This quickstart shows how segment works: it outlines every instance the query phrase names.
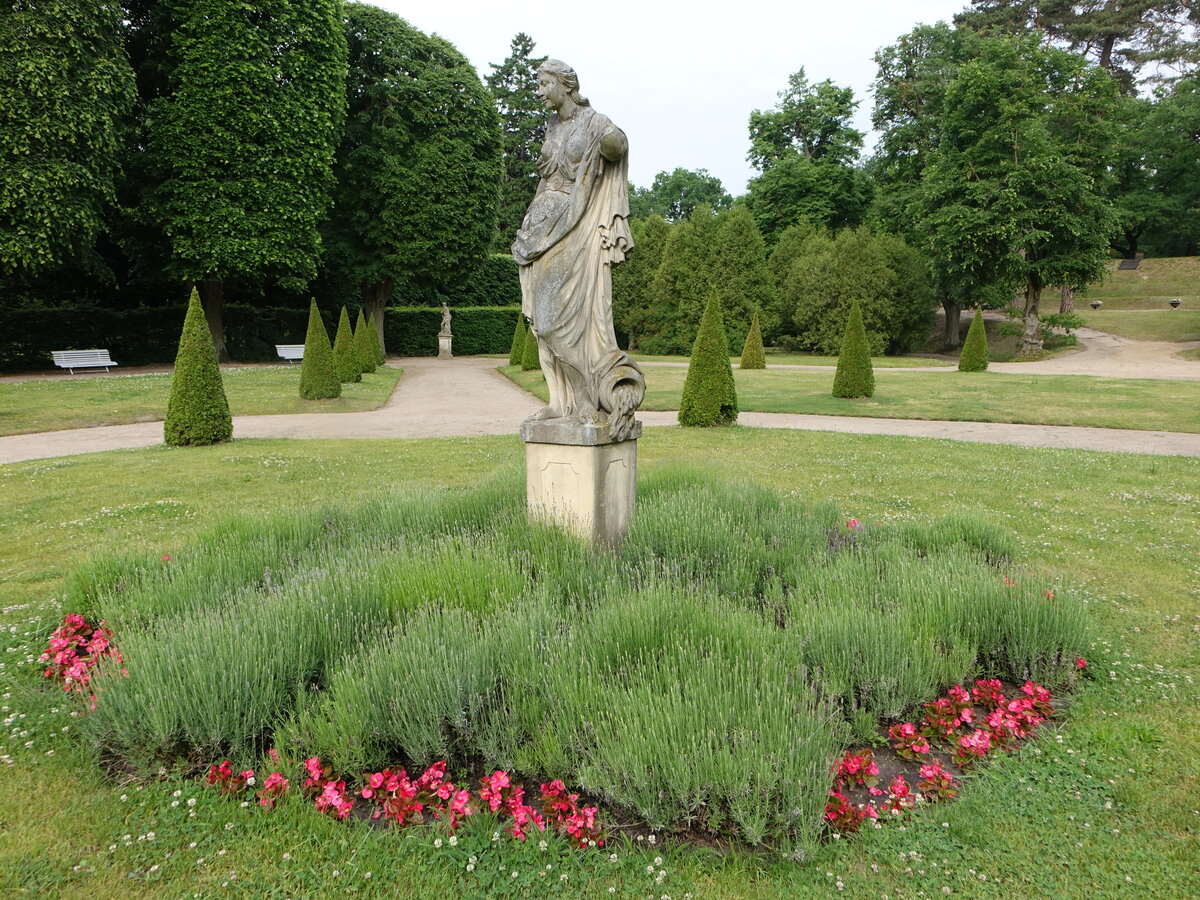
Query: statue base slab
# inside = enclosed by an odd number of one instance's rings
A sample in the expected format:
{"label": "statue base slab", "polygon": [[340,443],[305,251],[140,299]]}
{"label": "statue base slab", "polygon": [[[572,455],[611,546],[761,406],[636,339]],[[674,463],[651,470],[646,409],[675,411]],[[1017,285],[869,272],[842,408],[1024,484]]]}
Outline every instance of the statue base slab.
{"label": "statue base slab", "polygon": [[521,436],[526,445],[527,506],[530,519],[557,525],[582,537],[592,545],[616,546],[623,540],[632,519],[636,497],[636,440],[641,432],[641,424],[636,422],[630,440],[612,441],[607,424],[585,424],[571,419],[526,420],[521,427]]}
{"label": "statue base slab", "polygon": [[453,358],[451,346],[452,346],[452,335],[443,333],[439,333],[439,348],[438,359],[448,359]]}

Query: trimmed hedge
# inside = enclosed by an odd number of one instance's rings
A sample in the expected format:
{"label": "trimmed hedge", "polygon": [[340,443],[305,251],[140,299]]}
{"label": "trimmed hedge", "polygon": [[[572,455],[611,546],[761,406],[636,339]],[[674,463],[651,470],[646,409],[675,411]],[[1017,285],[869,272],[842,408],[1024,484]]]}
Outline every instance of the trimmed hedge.
{"label": "trimmed hedge", "polygon": [[989,351],[982,308],[977,307],[973,317],[961,352],[958,366],[958,370],[967,372],[984,371],[988,368],[988,355]]}
{"label": "trimmed hedge", "polygon": [[[515,305],[510,307],[459,307],[454,309],[453,336],[452,348],[454,355],[509,355],[516,320],[521,308]],[[386,309],[384,323],[386,344],[390,355],[407,356],[436,356],[438,352],[438,334],[441,324],[441,307],[401,307]]]}
{"label": "trimmed hedge", "polygon": [[314,298],[310,307],[309,322],[301,371],[299,394],[303,399],[331,399],[340,397],[341,385],[334,366],[333,353],[329,337]]}
{"label": "trimmed hedge", "polygon": [[853,300],[841,346],[841,350],[836,367],[832,393],[834,397],[843,398],[872,397],[874,389],[874,379],[869,345],[862,317],[861,306],[858,300]]}
{"label": "trimmed hedge", "polygon": [[757,310],[753,313],[751,325],[744,342],[740,363],[740,368],[744,370],[751,369],[766,369],[765,354],[759,321],[759,316]]}
{"label": "trimmed hedge", "polygon": [[[102,308],[0,309],[0,372],[52,370],[51,350],[105,348],[122,367],[174,362],[187,306],[119,310]],[[227,348],[232,359],[241,362],[279,362],[274,345],[304,343],[308,320],[308,306],[292,308],[226,305],[223,312]],[[456,307],[454,313],[454,352],[458,355],[508,354],[520,304],[503,307]],[[389,353],[397,355],[436,356],[441,317],[439,308],[388,308],[384,323]],[[327,332],[335,332],[337,323],[333,310],[325,309],[321,316]]]}
{"label": "trimmed hedge", "polygon": [[695,339],[678,412],[679,425],[694,427],[703,427],[729,425],[736,423],[738,412],[735,383],[729,357],[728,342],[723,322],[722,303],[714,288],[710,293]]}
{"label": "trimmed hedge", "polygon": [[211,335],[197,292],[193,288],[179,343],[164,422],[164,442],[173,446],[202,446],[228,441],[232,438],[232,420]]}

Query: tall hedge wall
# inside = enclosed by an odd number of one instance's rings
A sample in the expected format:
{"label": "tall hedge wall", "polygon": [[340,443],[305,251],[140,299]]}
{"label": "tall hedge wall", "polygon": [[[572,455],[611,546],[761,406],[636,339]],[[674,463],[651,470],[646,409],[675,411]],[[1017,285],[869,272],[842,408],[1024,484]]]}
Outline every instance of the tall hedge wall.
{"label": "tall hedge wall", "polygon": [[[117,310],[102,308],[74,309],[0,309],[0,372],[51,369],[50,350],[107,348],[120,366],[173,363],[186,307]],[[223,310],[227,344],[232,359],[243,362],[279,361],[273,345],[304,343],[308,314],[306,308],[229,305]],[[453,350],[457,355],[505,354],[509,352],[519,306],[502,307],[458,307],[453,310]],[[385,332],[390,355],[437,355],[441,313],[439,308],[388,308],[385,318]],[[332,309],[321,310],[328,331],[337,329]]]}

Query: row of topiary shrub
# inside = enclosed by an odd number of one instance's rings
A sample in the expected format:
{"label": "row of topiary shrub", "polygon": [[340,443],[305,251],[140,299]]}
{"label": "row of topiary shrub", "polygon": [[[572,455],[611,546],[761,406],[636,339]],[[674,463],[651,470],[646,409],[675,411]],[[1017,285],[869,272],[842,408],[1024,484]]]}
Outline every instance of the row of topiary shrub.
{"label": "row of topiary shrub", "polygon": [[[0,309],[0,371],[8,372],[51,368],[50,350],[106,348],[120,365],[168,364],[174,361],[187,307],[123,309]],[[260,307],[227,305],[223,312],[227,348],[232,359],[244,362],[278,361],[275,344],[299,344],[305,340],[308,308]],[[520,307],[460,307],[453,310],[454,352],[458,355],[507,354]],[[437,334],[440,327],[440,309],[413,307],[387,308],[384,326],[389,354],[410,356],[437,355]],[[336,333],[337,310],[324,309],[320,312],[328,334]]]}

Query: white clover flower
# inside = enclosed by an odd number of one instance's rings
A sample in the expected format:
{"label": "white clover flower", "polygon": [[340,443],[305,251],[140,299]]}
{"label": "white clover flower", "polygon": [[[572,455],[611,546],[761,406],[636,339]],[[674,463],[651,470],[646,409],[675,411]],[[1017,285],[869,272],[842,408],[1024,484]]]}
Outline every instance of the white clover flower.
{"label": "white clover flower", "polygon": [[456,835],[452,835],[448,840],[449,845],[453,847],[457,845],[458,839]]}

